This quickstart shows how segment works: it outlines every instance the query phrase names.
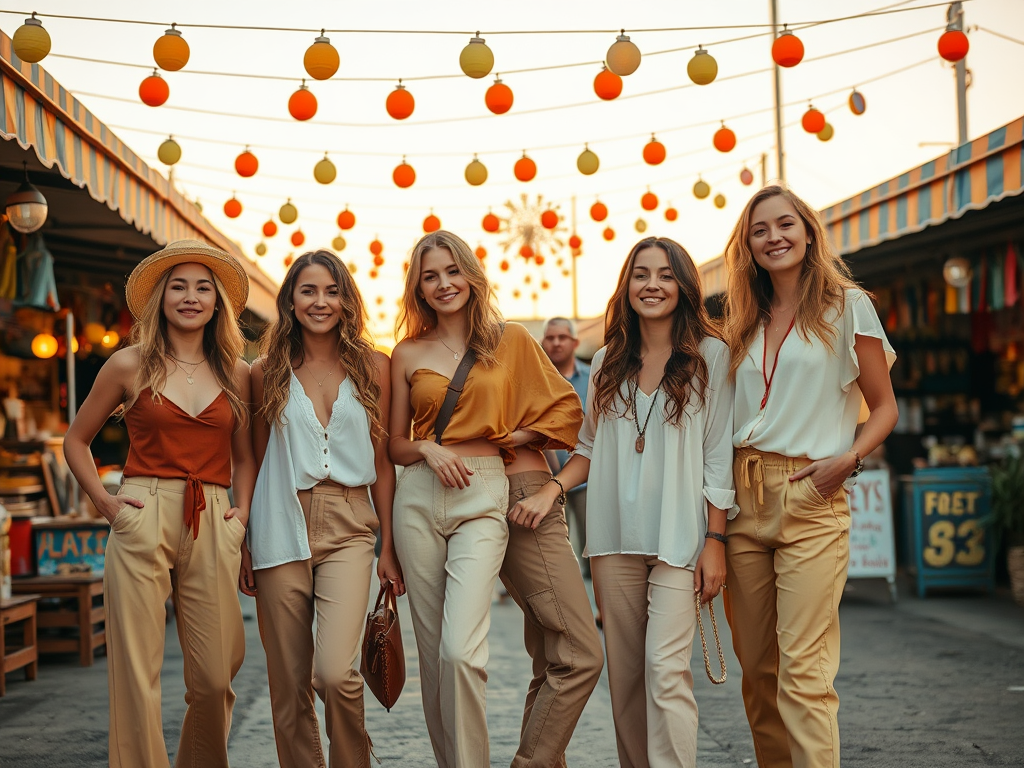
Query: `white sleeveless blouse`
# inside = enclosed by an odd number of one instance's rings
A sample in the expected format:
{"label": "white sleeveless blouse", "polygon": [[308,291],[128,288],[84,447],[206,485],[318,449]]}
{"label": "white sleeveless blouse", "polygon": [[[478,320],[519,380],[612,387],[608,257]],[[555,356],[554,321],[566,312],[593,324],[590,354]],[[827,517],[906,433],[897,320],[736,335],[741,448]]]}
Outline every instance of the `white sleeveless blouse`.
{"label": "white sleeveless blouse", "polygon": [[326,429],[318,420],[313,405],[296,376],[292,372],[289,397],[283,411],[283,425],[272,425],[266,453],[257,478],[249,517],[248,540],[254,570],[311,558],[304,516],[297,495],[298,490],[307,490],[326,479],[348,487],[371,485],[376,479],[369,415],[356,398],[351,380],[347,377],[341,384]]}

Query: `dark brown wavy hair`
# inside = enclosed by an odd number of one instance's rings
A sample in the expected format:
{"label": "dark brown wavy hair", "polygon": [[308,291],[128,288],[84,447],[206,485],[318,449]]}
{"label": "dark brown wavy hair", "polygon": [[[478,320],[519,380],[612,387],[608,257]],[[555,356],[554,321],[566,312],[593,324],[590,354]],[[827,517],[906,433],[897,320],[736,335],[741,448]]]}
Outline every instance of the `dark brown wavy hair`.
{"label": "dark brown wavy hair", "polygon": [[666,395],[665,413],[668,423],[678,426],[694,389],[699,393],[701,408],[706,400],[708,368],[699,347],[705,337],[721,338],[706,311],[699,273],[692,259],[682,246],[668,238],[649,237],[642,240],[633,247],[622,268],[615,291],[607,306],[605,338],[606,351],[603,363],[595,377],[595,402],[599,413],[615,416],[626,414],[629,404],[618,410],[617,401],[622,401],[621,388],[624,381],[636,381],[642,366],[641,354],[640,320],[629,299],[629,287],[637,254],[647,248],[658,248],[666,253],[671,270],[679,289],[679,298],[672,319],[673,350],[666,364],[662,388]]}
{"label": "dark brown wavy hair", "polygon": [[296,319],[292,305],[292,297],[302,269],[319,264],[328,270],[339,289],[342,315],[337,326],[337,348],[339,358],[353,384],[357,399],[370,416],[371,433],[382,436],[385,432],[381,402],[381,388],[378,379],[379,371],[374,356],[375,349],[366,328],[368,315],[360,293],[351,275],[341,260],[330,250],[318,250],[305,253],[295,260],[286,274],[277,297],[277,320],[266,327],[261,337],[260,348],[264,371],[264,402],[256,404],[257,412],[270,424],[282,424],[284,407],[290,394],[290,379],[294,360],[298,361],[295,367],[304,365],[301,325]]}
{"label": "dark brown wavy hair", "polygon": [[804,201],[787,188],[771,184],[757,192],[746,205],[726,244],[725,261],[728,273],[727,299],[725,309],[724,337],[730,348],[730,375],[734,376],[761,327],[771,320],[771,302],[774,292],[769,273],[756,263],[749,246],[752,216],[757,204],[774,197],[782,197],[790,203],[802,220],[811,242],[806,249],[800,281],[795,329],[806,342],[813,333],[833,353],[837,330],[830,321],[833,309],[841,314],[845,306],[845,290],[857,287],[848,266],[834,249],[818,213]]}

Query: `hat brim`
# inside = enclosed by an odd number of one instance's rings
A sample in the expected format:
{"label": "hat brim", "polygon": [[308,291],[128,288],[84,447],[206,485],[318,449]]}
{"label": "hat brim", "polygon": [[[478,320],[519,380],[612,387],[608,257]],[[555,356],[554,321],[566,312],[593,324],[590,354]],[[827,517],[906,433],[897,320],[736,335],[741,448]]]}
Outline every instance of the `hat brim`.
{"label": "hat brim", "polygon": [[166,271],[180,264],[197,263],[208,267],[219,279],[233,307],[236,319],[240,316],[245,307],[249,291],[248,277],[238,260],[226,252],[196,240],[183,240],[170,243],[163,249],[147,257],[134,268],[127,281],[125,290],[128,307],[134,317],[139,320],[156,286]]}

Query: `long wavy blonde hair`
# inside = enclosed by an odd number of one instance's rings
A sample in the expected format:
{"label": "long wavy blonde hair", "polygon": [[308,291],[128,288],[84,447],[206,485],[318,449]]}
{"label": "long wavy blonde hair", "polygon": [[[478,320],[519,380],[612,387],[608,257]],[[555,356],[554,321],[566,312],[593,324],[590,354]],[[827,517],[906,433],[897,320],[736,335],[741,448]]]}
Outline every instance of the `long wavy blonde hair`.
{"label": "long wavy blonde hair", "polygon": [[[161,394],[166,384],[168,356],[171,352],[167,332],[167,321],[163,311],[164,295],[173,267],[166,270],[156,284],[130,334],[129,343],[138,349],[139,366],[133,386],[125,405],[125,410],[131,407],[145,388],[150,388],[154,402],[161,403]],[[217,382],[226,394],[237,426],[247,424],[249,415],[248,406],[241,399],[234,378],[235,365],[244,352],[245,341],[236,318],[235,309],[220,279],[211,271],[216,291],[216,309],[211,320],[203,328],[203,354]]]}
{"label": "long wavy blonde hair", "polygon": [[486,365],[495,364],[494,354],[502,335],[503,318],[496,306],[493,290],[477,258],[467,244],[455,234],[444,230],[438,230],[423,237],[414,247],[410,260],[402,303],[396,324],[396,337],[418,339],[433,331],[437,324],[437,314],[420,294],[419,282],[423,255],[435,248],[442,248],[450,253],[457,267],[470,286],[470,293],[466,306],[468,333],[467,345],[475,351],[479,361]]}
{"label": "long wavy blonde hair", "polygon": [[792,205],[802,220],[811,241],[806,250],[799,282],[799,293],[795,326],[800,336],[806,341],[814,334],[833,352],[837,331],[830,320],[844,311],[846,290],[857,286],[848,267],[833,247],[818,213],[803,200],[784,186],[770,185],[757,192],[746,205],[727,242],[725,253],[728,281],[724,328],[724,337],[731,351],[730,373],[733,377],[762,326],[771,319],[771,303],[774,293],[769,273],[756,263],[749,246],[752,214],[758,204],[774,197],[782,197]]}
{"label": "long wavy blonde hair", "polygon": [[300,368],[305,362],[301,325],[295,318],[292,298],[301,273],[308,266],[319,265],[327,269],[339,290],[341,316],[337,325],[337,354],[354,388],[356,398],[370,416],[371,430],[374,435],[385,435],[381,403],[381,388],[378,378],[379,372],[374,355],[375,349],[366,327],[368,315],[359,290],[344,263],[330,250],[318,250],[305,253],[294,261],[287,273],[277,296],[277,319],[266,327],[261,337],[260,348],[264,372],[264,387],[263,402],[256,404],[257,411],[268,423],[282,425],[284,408],[290,393],[290,379],[293,368]]}

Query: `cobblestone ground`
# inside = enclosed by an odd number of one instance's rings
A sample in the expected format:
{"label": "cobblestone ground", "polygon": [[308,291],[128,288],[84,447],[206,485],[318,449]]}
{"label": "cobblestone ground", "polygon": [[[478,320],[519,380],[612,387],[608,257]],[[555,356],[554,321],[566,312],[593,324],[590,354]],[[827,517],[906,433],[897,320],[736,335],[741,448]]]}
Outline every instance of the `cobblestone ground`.
{"label": "cobblestone ground", "polygon": [[[956,768],[963,766],[1024,766],[1024,612],[1005,599],[971,595],[919,599],[907,596],[892,606],[883,583],[858,582],[844,598],[842,667],[837,685],[841,698],[842,759],[846,766]],[[78,668],[75,657],[46,657],[36,682],[26,683],[19,672],[8,676],[7,696],[0,700],[0,764],[3,768],[100,767],[106,765],[107,692],[105,659],[100,655],[92,668]],[[523,697],[530,667],[521,642],[522,614],[511,600],[493,605],[488,710],[492,766],[508,766],[516,749]],[[720,620],[729,671],[728,684],[716,687],[707,682],[698,648],[693,660],[700,715],[698,766],[753,766],[753,750],[741,703],[739,669],[729,647],[728,626]],[[248,768],[276,767],[264,658],[256,627],[254,604],[246,599],[247,659],[234,685],[238,696],[230,744],[231,764]],[[401,700],[389,715],[371,696],[367,695],[367,726],[384,767],[431,768],[434,764],[422,717],[411,623],[405,599],[400,601],[410,675]],[[584,713],[567,753],[572,768],[611,768],[617,764],[606,677],[601,680]],[[180,648],[170,625],[163,676],[164,726],[169,749],[175,749],[184,707]]]}

